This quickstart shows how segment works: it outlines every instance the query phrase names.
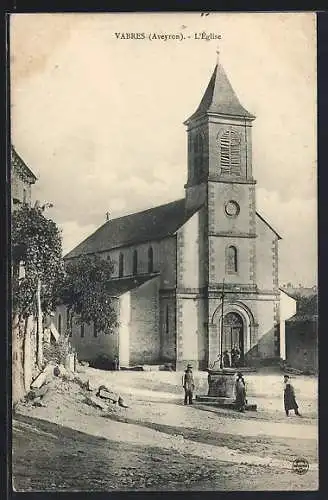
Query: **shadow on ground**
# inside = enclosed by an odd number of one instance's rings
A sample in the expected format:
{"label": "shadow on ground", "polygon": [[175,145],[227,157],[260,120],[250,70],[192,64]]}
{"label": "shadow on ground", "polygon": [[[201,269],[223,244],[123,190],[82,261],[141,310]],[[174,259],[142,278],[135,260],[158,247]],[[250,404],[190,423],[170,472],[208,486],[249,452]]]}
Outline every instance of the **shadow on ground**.
{"label": "shadow on ground", "polygon": [[[14,415],[13,424],[13,482],[16,491],[95,491],[128,490],[260,490],[264,488],[269,490],[300,489],[315,489],[317,476],[297,477],[291,472],[271,469],[264,467],[229,464],[195,457],[154,447],[138,446],[97,437],[46,421],[22,415]],[[239,477],[243,477],[242,484]]]}
{"label": "shadow on ground", "polygon": [[309,462],[316,462],[318,457],[317,440],[304,439],[282,438],[262,435],[259,437],[236,435],[225,433],[220,433],[219,428],[217,431],[209,430],[178,426],[172,426],[153,422],[149,422],[130,418],[115,414],[104,414],[103,418],[121,422],[141,426],[165,433],[174,436],[180,435],[184,438],[195,442],[217,446],[224,446],[242,452],[264,457],[270,456],[280,459],[292,460],[299,457],[300,449]]}

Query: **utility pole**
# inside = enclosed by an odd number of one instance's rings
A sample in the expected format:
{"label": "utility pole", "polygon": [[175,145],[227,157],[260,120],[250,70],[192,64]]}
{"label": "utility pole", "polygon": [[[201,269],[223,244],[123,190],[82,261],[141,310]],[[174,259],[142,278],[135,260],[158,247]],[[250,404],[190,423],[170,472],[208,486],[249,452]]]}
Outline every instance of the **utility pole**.
{"label": "utility pole", "polygon": [[222,291],[221,310],[221,320],[220,339],[220,367],[222,370],[223,366],[223,332],[224,312],[224,284],[225,280],[223,277],[222,287]]}
{"label": "utility pole", "polygon": [[43,360],[43,332],[42,321],[41,298],[41,281],[42,280],[38,279],[37,286],[36,300],[37,302],[37,331],[38,335],[37,340],[38,338],[37,345],[37,363],[40,370],[42,368]]}

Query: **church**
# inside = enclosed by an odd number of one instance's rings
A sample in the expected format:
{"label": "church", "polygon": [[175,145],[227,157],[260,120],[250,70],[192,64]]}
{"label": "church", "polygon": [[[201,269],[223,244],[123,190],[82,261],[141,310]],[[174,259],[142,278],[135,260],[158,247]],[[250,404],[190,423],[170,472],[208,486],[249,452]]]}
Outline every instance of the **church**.
{"label": "church", "polygon": [[[187,129],[188,151],[188,164],[184,198],[160,206],[107,221],[64,257],[66,261],[85,255],[99,255],[112,261],[115,266],[112,282],[112,295],[116,305],[119,326],[113,335],[95,331],[92,325],[74,325],[71,340],[81,360],[91,360],[100,355],[119,356],[121,366],[170,363],[178,370],[191,363],[194,368],[201,370],[213,365],[220,354],[238,346],[242,365],[250,365],[256,360],[280,356],[285,347],[281,345],[280,327],[286,318],[281,317],[280,299],[283,293],[279,288],[278,265],[278,243],[281,238],[275,229],[256,210],[256,181],[253,176],[252,159],[252,127],[255,117],[242,106],[219,60],[197,109],[184,123]],[[60,306],[57,312],[57,329],[61,333],[68,318],[64,307]]]}

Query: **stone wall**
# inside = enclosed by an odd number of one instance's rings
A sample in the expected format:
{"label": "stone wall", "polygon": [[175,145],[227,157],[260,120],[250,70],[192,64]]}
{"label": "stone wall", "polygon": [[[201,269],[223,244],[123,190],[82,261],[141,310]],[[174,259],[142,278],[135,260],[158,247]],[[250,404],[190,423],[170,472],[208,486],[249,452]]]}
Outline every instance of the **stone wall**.
{"label": "stone wall", "polygon": [[271,291],[278,288],[278,244],[276,235],[272,231],[258,216],[256,222],[257,234],[258,236],[256,242],[257,246],[256,251],[257,255],[256,264],[256,276],[258,288],[261,290]]}
{"label": "stone wall", "polygon": [[160,334],[161,338],[160,347],[161,348],[160,357],[161,361],[175,363],[176,355],[176,297],[175,290],[171,292],[164,292],[160,293]]}
{"label": "stone wall", "polygon": [[160,337],[159,318],[160,314],[159,301],[159,296],[160,278],[154,278],[130,292],[131,296],[131,303],[130,338],[130,365],[137,364],[146,364],[157,363],[160,358]]}
{"label": "stone wall", "polygon": [[306,370],[316,372],[318,371],[318,332],[317,330],[318,326],[316,320],[303,320],[295,321],[286,321],[286,362],[292,367],[301,370]]}
{"label": "stone wall", "polygon": [[[123,277],[133,276],[135,274],[140,275],[149,274],[149,258],[148,253],[150,246],[153,251],[153,273],[161,273],[161,287],[164,288],[174,287],[176,276],[175,272],[176,264],[176,239],[174,235],[161,240],[135,244],[118,249],[114,249],[107,252],[104,252],[100,255],[105,259],[110,259],[114,265],[113,278],[119,277],[119,256],[121,252],[124,260]],[[138,258],[137,273],[134,273],[133,264],[133,254],[136,249]]]}
{"label": "stone wall", "polygon": [[12,200],[14,198],[18,200],[19,200],[22,204],[24,200],[24,189],[25,191],[25,201],[29,206],[31,202],[31,185],[27,182],[23,181],[22,178],[12,171],[11,182],[11,196]]}
{"label": "stone wall", "polygon": [[[113,359],[115,355],[119,354],[119,341],[118,330],[113,333],[95,332],[93,324],[78,325],[76,321],[73,320],[72,329],[72,334],[70,338],[70,342],[75,349],[78,355],[78,359],[89,361],[95,360],[99,355],[106,355],[109,359]],[[65,306],[58,306],[56,313],[56,327],[59,333],[59,314],[62,316],[62,322],[61,333],[66,335],[67,329],[67,311]],[[119,304],[118,300],[115,300],[113,304],[116,310],[118,310]]]}

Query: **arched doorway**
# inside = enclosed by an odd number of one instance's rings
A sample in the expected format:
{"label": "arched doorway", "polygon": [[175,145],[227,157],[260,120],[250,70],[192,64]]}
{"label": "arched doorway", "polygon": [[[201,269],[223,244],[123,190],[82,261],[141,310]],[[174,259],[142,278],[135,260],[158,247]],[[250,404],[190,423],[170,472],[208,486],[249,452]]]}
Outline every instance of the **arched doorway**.
{"label": "arched doorway", "polygon": [[231,350],[236,347],[239,349],[240,355],[240,361],[244,361],[244,326],[242,317],[238,313],[234,312],[229,312],[224,316],[223,327],[223,337],[222,342],[223,352],[227,350],[231,357]]}

